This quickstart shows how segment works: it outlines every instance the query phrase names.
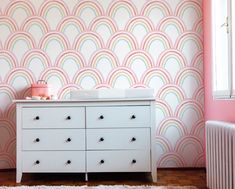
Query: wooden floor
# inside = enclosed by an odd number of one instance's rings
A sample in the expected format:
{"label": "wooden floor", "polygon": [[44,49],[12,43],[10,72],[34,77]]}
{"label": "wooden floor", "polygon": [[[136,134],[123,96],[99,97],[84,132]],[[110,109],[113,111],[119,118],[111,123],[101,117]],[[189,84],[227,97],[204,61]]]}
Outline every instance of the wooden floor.
{"label": "wooden floor", "polygon": [[15,184],[15,170],[0,170],[0,185],[3,186],[29,185],[91,185],[91,186],[103,184],[104,185],[115,185],[119,184],[134,185],[155,185],[160,186],[164,185],[189,186],[189,185],[198,187],[200,189],[206,189],[206,176],[205,169],[158,169],[158,183],[152,183],[151,179],[151,175],[147,173],[105,173],[89,174],[89,181],[87,182],[84,181],[84,174],[57,174],[59,173],[53,174],[23,174],[23,178],[21,184]]}

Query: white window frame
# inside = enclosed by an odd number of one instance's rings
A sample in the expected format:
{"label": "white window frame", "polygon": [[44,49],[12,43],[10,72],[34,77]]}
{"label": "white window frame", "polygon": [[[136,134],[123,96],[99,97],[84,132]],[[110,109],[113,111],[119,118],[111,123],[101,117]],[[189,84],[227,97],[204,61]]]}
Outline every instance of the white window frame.
{"label": "white window frame", "polygon": [[[225,35],[229,35],[227,36],[228,42],[228,50],[227,54],[228,58],[228,62],[226,62],[228,67],[228,74],[227,76],[223,76],[223,78],[216,78],[217,74],[215,73],[219,70],[216,70],[216,61],[217,63],[216,54],[216,48],[222,48],[216,46],[217,37],[216,34],[216,21],[215,14],[219,14],[215,9],[216,0],[212,0],[212,29],[212,58],[213,64],[212,62],[212,67],[213,75],[212,73],[213,79],[213,90],[212,88],[214,100],[215,99],[230,99],[235,98],[235,87],[233,86],[233,82],[235,75],[233,76],[233,56],[232,56],[235,52],[235,50],[233,50],[233,46],[235,45],[233,41],[233,29],[235,32],[235,23],[233,27],[232,23],[232,19],[235,13],[232,14],[232,9],[235,10],[235,4],[234,0],[224,0],[225,4],[227,1],[227,15],[224,19],[224,22],[223,27],[226,27],[227,31],[223,34]],[[228,81],[227,86],[228,84],[228,90],[219,90],[217,85],[217,81],[224,78],[227,77]]]}

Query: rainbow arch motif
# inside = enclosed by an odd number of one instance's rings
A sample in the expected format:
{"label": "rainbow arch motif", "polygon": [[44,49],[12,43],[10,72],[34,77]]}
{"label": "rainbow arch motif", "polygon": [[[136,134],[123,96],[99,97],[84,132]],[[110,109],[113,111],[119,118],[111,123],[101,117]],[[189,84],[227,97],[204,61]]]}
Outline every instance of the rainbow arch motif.
{"label": "rainbow arch motif", "polygon": [[150,68],[152,69],[148,69],[143,75],[142,80],[141,78],[141,83],[146,83],[144,84],[149,85],[151,79],[155,77],[159,78],[162,82],[162,83],[166,84],[171,83],[171,78],[167,72],[163,69],[159,68]]}
{"label": "rainbow arch motif", "polygon": [[15,1],[13,1],[9,4],[8,5],[5,11],[5,15],[10,16],[8,17],[12,17],[12,16],[14,13],[19,8],[23,9],[25,13],[29,16],[33,16],[36,12],[33,6],[30,2],[31,1],[17,0]]}
{"label": "rainbow arch motif", "polygon": [[16,78],[20,77],[24,78],[27,84],[29,85],[35,82],[35,78],[32,73],[28,70],[21,68],[17,68],[13,69],[11,72],[10,71],[6,77],[4,82],[10,85],[12,85],[12,84]]}
{"label": "rainbow arch motif", "polygon": [[160,21],[158,28],[157,26],[157,30],[159,30],[163,32],[164,32],[169,25],[173,25],[176,29],[177,28],[178,33],[181,34],[186,30],[186,27],[182,21],[182,20],[179,19],[179,18],[171,16],[167,17],[161,20],[161,23]]}
{"label": "rainbow arch motif", "polygon": [[55,41],[60,45],[62,51],[63,50],[67,50],[69,48],[68,44],[69,44],[66,38],[62,33],[56,32],[50,32],[46,34],[42,39],[39,45],[39,48],[45,50],[47,49],[47,47],[50,42]]}
{"label": "rainbow arch motif", "polygon": [[170,49],[172,46],[171,40],[169,39],[167,35],[161,32],[152,32],[148,34],[142,42],[141,47],[141,49],[148,51],[151,47],[152,43],[156,41],[162,44],[165,50],[168,49]]}
{"label": "rainbow arch motif", "polygon": [[177,118],[173,118],[173,117],[162,121],[159,126],[157,130],[157,134],[163,136],[164,136],[166,132],[169,127],[173,127],[177,129],[179,132],[181,136],[181,137],[187,134],[188,133],[185,127],[183,122]]}
{"label": "rainbow arch motif", "polygon": [[198,52],[193,59],[192,62],[193,67],[197,68],[198,70],[202,70],[203,68],[203,52],[201,51],[202,52]]}
{"label": "rainbow arch motif", "polygon": [[80,32],[82,32],[86,29],[85,25],[82,20],[76,17],[70,16],[65,17],[62,21],[61,19],[61,21],[58,25],[56,30],[62,32],[63,34],[65,30],[68,26],[72,25],[79,29]]}
{"label": "rainbow arch motif", "polygon": [[103,15],[104,12],[102,6],[101,8],[100,4],[95,1],[83,1],[79,3],[78,3],[73,12],[75,12],[72,14],[82,19],[84,22],[87,28],[88,28],[91,22],[96,18],[102,15]]}
{"label": "rainbow arch motif", "polygon": [[124,1],[114,1],[109,7],[107,11],[107,15],[111,17],[112,18],[114,18],[117,12],[118,11],[122,8],[124,8],[129,14],[129,16],[130,18],[137,15],[137,10],[135,6],[133,6],[135,5],[126,0],[122,0]]}
{"label": "rainbow arch motif", "polygon": [[203,108],[200,103],[195,100],[186,100],[180,104],[181,105],[177,107],[176,114],[175,116],[180,118],[181,120],[183,116],[184,117],[185,112],[190,109],[194,110],[194,111],[196,114],[199,120],[200,119],[204,117],[203,112]]}
{"label": "rainbow arch motif", "polygon": [[65,73],[63,69],[56,67],[52,67],[48,68],[43,72],[39,78],[44,80],[48,82],[51,79],[49,78],[56,77],[60,82],[61,88],[63,85],[64,87],[64,85],[69,83],[69,78],[67,74]]}
{"label": "rainbow arch motif", "polygon": [[74,84],[68,84],[64,86],[59,90],[58,94],[58,98],[61,99],[67,99],[71,96],[70,95],[71,90],[77,90],[81,89],[78,85]]}
{"label": "rainbow arch motif", "polygon": [[108,61],[110,64],[112,68],[118,67],[119,63],[117,56],[111,51],[107,49],[103,49],[101,50],[100,50],[94,53],[92,57],[91,56],[90,66],[94,68],[97,68],[97,64],[101,61],[100,60],[104,59],[108,60]]}
{"label": "rainbow arch motif", "polygon": [[204,90],[204,86],[200,87],[197,91],[195,91],[193,98],[194,99],[200,103],[203,108],[204,106],[204,95],[205,97]]}
{"label": "rainbow arch motif", "polygon": [[114,50],[119,41],[125,41],[128,46],[130,50],[136,50],[138,46],[138,44],[134,37],[130,33],[126,32],[119,32],[115,33],[111,38],[110,36],[110,39],[107,44],[107,48],[110,48],[108,49]]}
{"label": "rainbow arch motif", "polygon": [[196,161],[193,162],[193,165],[196,165],[198,167],[203,167],[204,169],[205,165],[204,164],[205,160],[205,156],[203,152],[202,154],[198,155],[198,158],[194,160]]}
{"label": "rainbow arch motif", "polygon": [[27,44],[28,49],[36,48],[35,47],[35,43],[33,39],[29,33],[23,32],[16,32],[14,33],[8,37],[8,38],[5,45],[5,49],[11,51],[12,51],[15,45],[18,41],[22,41],[26,44]]}
{"label": "rainbow arch motif", "polygon": [[81,68],[85,67],[85,61],[82,55],[78,51],[72,50],[69,50],[62,52],[58,57],[56,61],[56,64],[55,65],[62,68],[66,61],[69,60],[73,60],[78,65],[78,69]]}
{"label": "rainbow arch motif", "polygon": [[15,158],[14,154],[15,155],[16,141],[17,140],[13,137],[5,146],[4,152],[5,151],[8,153],[12,156],[13,161],[15,161],[14,158],[15,160],[14,156]]}
{"label": "rainbow arch motif", "polygon": [[193,29],[195,31],[200,34],[204,33],[203,32],[203,19],[199,19],[201,20],[197,20],[199,21],[195,23]]}
{"label": "rainbow arch motif", "polygon": [[136,61],[134,60],[138,59],[145,63],[146,68],[151,68],[155,65],[153,65],[153,61],[150,55],[146,52],[142,50],[135,50],[133,51],[132,51],[125,57],[124,62],[124,66],[131,67],[131,65]]}
{"label": "rainbow arch motif", "polygon": [[85,32],[87,33],[83,33],[78,36],[74,43],[73,48],[77,50],[81,50],[83,45],[86,41],[91,41],[95,44],[96,48],[97,49],[104,48],[104,45],[102,41],[96,33],[92,32]]}
{"label": "rainbow arch motif", "polygon": [[144,51],[139,50],[137,51],[132,51],[128,54],[126,56],[123,62],[125,66],[130,68],[134,72],[138,79],[139,80],[141,79],[147,70],[153,67],[153,60],[152,60],[150,55],[149,54],[144,52]]}
{"label": "rainbow arch motif", "polygon": [[170,7],[170,5],[163,1],[157,0],[158,1],[154,0],[153,0],[151,1],[147,1],[145,5],[143,7],[141,11],[141,15],[147,16],[147,18],[150,14],[150,13],[153,9],[157,9],[163,13],[164,17],[171,15],[172,15],[172,11]]}
{"label": "rainbow arch motif", "polygon": [[19,30],[17,25],[15,21],[16,20],[14,20],[11,18],[6,16],[2,16],[1,14],[0,21],[0,25],[1,27],[6,26],[11,33],[16,32],[18,30]]}
{"label": "rainbow arch motif", "polygon": [[19,94],[19,99],[25,99],[26,97],[31,95],[31,89],[28,85],[26,89],[25,87],[25,90],[21,91]]}
{"label": "rainbow arch motif", "polygon": [[126,26],[125,30],[131,33],[132,33],[135,27],[139,25],[143,26],[144,27],[146,32],[150,32],[154,31],[154,26],[150,19],[146,17],[140,16],[136,16],[131,19],[129,21]]}
{"label": "rainbow arch motif", "polygon": [[37,16],[32,16],[25,20],[21,27],[21,30],[27,32],[29,32],[30,28],[35,25],[39,27],[44,35],[46,33],[49,31],[49,26],[45,19],[41,17]]}
{"label": "rainbow arch motif", "polygon": [[196,12],[199,18],[203,17],[202,16],[201,6],[199,2],[195,0],[191,0],[189,1],[182,1],[182,3],[181,3],[176,7],[175,14],[177,17],[182,18],[184,14],[185,11],[189,8],[193,8]]}
{"label": "rainbow arch motif", "polygon": [[42,63],[44,68],[50,67],[51,63],[49,56],[43,51],[38,49],[35,49],[28,51],[24,56],[22,59],[21,63],[19,64],[23,67],[29,68],[28,67],[33,59],[35,58],[39,59],[41,63]]}
{"label": "rainbow arch motif", "polygon": [[89,1],[83,1],[77,4],[78,5],[74,8],[73,13],[73,15],[80,17],[82,12],[86,9],[90,9],[91,11],[95,13],[96,17],[103,15],[104,12],[101,6],[95,1],[91,1],[87,0]]}
{"label": "rainbow arch motif", "polygon": [[171,145],[168,140],[165,140],[167,139],[161,136],[158,136],[155,141],[156,141],[156,145],[157,143],[158,145],[162,150],[163,151],[166,153],[167,152],[173,151],[172,150],[172,149]]}
{"label": "rainbow arch motif", "polygon": [[169,50],[167,50],[160,54],[157,64],[157,66],[164,67],[165,67],[165,66],[169,59],[173,58],[174,59],[177,61],[178,65],[180,65],[180,68],[184,68],[187,64],[187,61],[183,54],[180,51],[171,49]]}
{"label": "rainbow arch motif", "polygon": [[89,30],[93,31],[97,31],[97,28],[99,28],[99,26],[104,25],[108,28],[109,28],[110,33],[113,34],[118,31],[118,29],[115,22],[110,18],[108,17],[102,16],[100,16],[98,17],[92,21],[92,23],[90,25]]}
{"label": "rainbow arch motif", "polygon": [[63,1],[55,0],[48,0],[50,1],[46,1],[40,8],[39,13],[40,16],[45,18],[48,16],[46,16],[48,12],[49,12],[51,8],[56,8],[60,13],[62,17],[64,17],[68,15],[69,15],[69,10],[67,6]]}
{"label": "rainbow arch motif", "polygon": [[169,117],[173,116],[173,110],[172,112],[171,108],[165,101],[158,98],[157,97],[155,105],[156,109],[162,110],[160,111],[164,113],[164,117]]}
{"label": "rainbow arch motif", "polygon": [[146,85],[141,83],[137,83],[133,85],[129,88],[142,88],[143,89],[148,88],[150,87]]}
{"label": "rainbow arch motif", "polygon": [[91,68],[84,68],[80,70],[79,70],[75,76],[74,75],[73,83],[74,83],[80,86],[81,87],[82,80],[86,77],[88,77],[92,78],[94,82],[96,85],[102,83],[103,83],[103,78],[99,71],[95,69]]}
{"label": "rainbow arch motif", "polygon": [[113,87],[106,83],[102,83],[97,85],[96,84],[95,89],[110,89]]}
{"label": "rainbow arch motif", "polygon": [[3,152],[4,150],[0,148],[0,150],[4,153],[1,153],[0,160],[0,165],[2,161],[3,162],[5,163],[2,163],[9,166],[7,167],[15,167],[16,164],[15,159],[16,159],[15,156],[11,155],[13,154],[5,153]]}
{"label": "rainbow arch motif", "polygon": [[108,75],[107,79],[107,83],[109,83],[113,88],[115,85],[115,84],[119,78],[124,77],[126,81],[130,87],[135,84],[137,83],[137,78],[135,74],[133,73],[131,69],[124,67],[120,67],[113,69],[113,71]]}
{"label": "rainbow arch motif", "polygon": [[0,56],[1,62],[0,69],[2,64],[3,64],[3,60],[5,60],[5,61],[8,65],[9,70],[13,68],[16,68],[18,66],[18,62],[15,56],[13,56],[15,55],[10,52],[12,51],[2,50],[1,51]]}
{"label": "rainbow arch motif", "polygon": [[164,86],[163,86],[160,91],[159,90],[158,97],[161,99],[165,99],[165,97],[169,94],[174,94],[176,96],[179,103],[183,101],[186,97],[186,94],[184,92],[178,85],[169,84]]}
{"label": "rainbow arch motif", "polygon": [[[180,71],[179,72],[175,79],[175,83],[180,86],[184,90],[187,97],[190,98],[194,96],[195,92],[197,92],[198,88],[202,87],[203,85],[203,77],[200,73],[200,70],[198,70],[195,68],[185,68]],[[187,88],[191,85],[190,90],[187,90]]]}
{"label": "rainbow arch motif", "polygon": [[187,42],[190,41],[191,41],[197,46],[198,50],[199,51],[203,49],[203,44],[201,36],[200,37],[197,33],[193,32],[195,33],[191,32],[186,32],[184,33],[180,36],[178,38],[175,44],[176,47],[175,48],[181,51],[184,47]]}
{"label": "rainbow arch motif", "polygon": [[[16,115],[15,104],[10,104],[8,107],[7,111],[4,112],[2,117],[11,121],[14,126],[16,123]],[[16,98],[17,98],[17,96],[19,95],[15,94]],[[1,115],[1,109],[0,111],[0,117]],[[14,90],[13,87],[12,89]]]}
{"label": "rainbow arch motif", "polygon": [[183,167],[187,165],[187,164],[183,158],[177,153],[173,152],[168,152],[170,153],[165,153],[164,155],[160,157],[157,163],[159,166],[164,167],[175,167],[175,166],[179,167]]}
{"label": "rainbow arch motif", "polygon": [[199,120],[192,128],[190,134],[195,136],[199,138],[200,138],[200,135],[203,130],[203,136],[204,138],[204,133],[205,127],[204,129],[205,124],[203,119]]}
{"label": "rainbow arch motif", "polygon": [[14,128],[15,128],[14,124],[10,121],[6,119],[0,119],[1,125],[1,127],[5,129],[8,133],[10,137],[14,138],[15,136],[15,132]]}
{"label": "rainbow arch motif", "polygon": [[192,146],[194,146],[197,151],[198,155],[199,154],[203,153],[204,148],[201,142],[197,137],[193,136],[185,136],[180,139],[182,140],[178,140],[180,141],[176,143],[176,145],[175,149],[177,153],[182,154],[184,150],[187,146],[187,145],[192,144]]}
{"label": "rainbow arch motif", "polygon": [[0,88],[0,92],[1,90],[0,97],[0,105],[1,103],[0,109],[1,115],[2,113],[4,117],[5,115],[5,114],[9,109],[10,105],[11,107],[12,99],[15,99],[15,95],[16,96],[14,92],[15,92],[14,88],[12,91],[12,87],[7,87],[9,86],[5,85],[1,87]]}
{"label": "rainbow arch motif", "polygon": [[180,86],[182,86],[186,78],[189,76],[193,77],[197,83],[198,86],[202,86],[203,84],[203,79],[202,79],[203,77],[198,69],[194,68],[187,68],[189,67],[182,69],[176,77],[175,79],[175,83]]}
{"label": "rainbow arch motif", "polygon": [[[17,95],[16,96],[16,92],[14,88],[8,85],[0,85],[1,94],[3,94],[7,95],[9,99],[16,99]],[[6,109],[8,109],[11,104],[8,104]]]}

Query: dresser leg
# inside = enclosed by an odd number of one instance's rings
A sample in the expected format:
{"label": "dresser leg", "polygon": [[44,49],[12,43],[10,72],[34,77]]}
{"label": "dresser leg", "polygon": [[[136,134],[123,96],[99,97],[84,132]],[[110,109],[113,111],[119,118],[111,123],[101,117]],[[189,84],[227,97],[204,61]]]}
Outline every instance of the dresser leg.
{"label": "dresser leg", "polygon": [[151,173],[152,177],[152,180],[155,184],[157,181],[157,172],[156,171],[152,171]]}
{"label": "dresser leg", "polygon": [[20,183],[22,178],[22,172],[18,172],[17,170],[16,179],[16,183]]}
{"label": "dresser leg", "polygon": [[85,173],[85,180],[87,183],[88,179],[88,173]]}

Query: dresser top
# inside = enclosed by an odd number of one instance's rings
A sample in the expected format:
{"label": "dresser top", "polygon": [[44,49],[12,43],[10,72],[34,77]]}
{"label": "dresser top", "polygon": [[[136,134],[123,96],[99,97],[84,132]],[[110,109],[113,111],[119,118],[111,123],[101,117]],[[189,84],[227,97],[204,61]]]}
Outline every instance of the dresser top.
{"label": "dresser top", "polygon": [[110,99],[112,98],[91,99],[81,99],[73,100],[67,99],[51,100],[33,100],[19,99],[13,100],[13,102],[18,103],[71,103],[88,102],[114,102],[127,101],[155,101],[155,98],[153,97],[149,97],[151,98],[114,98]]}

